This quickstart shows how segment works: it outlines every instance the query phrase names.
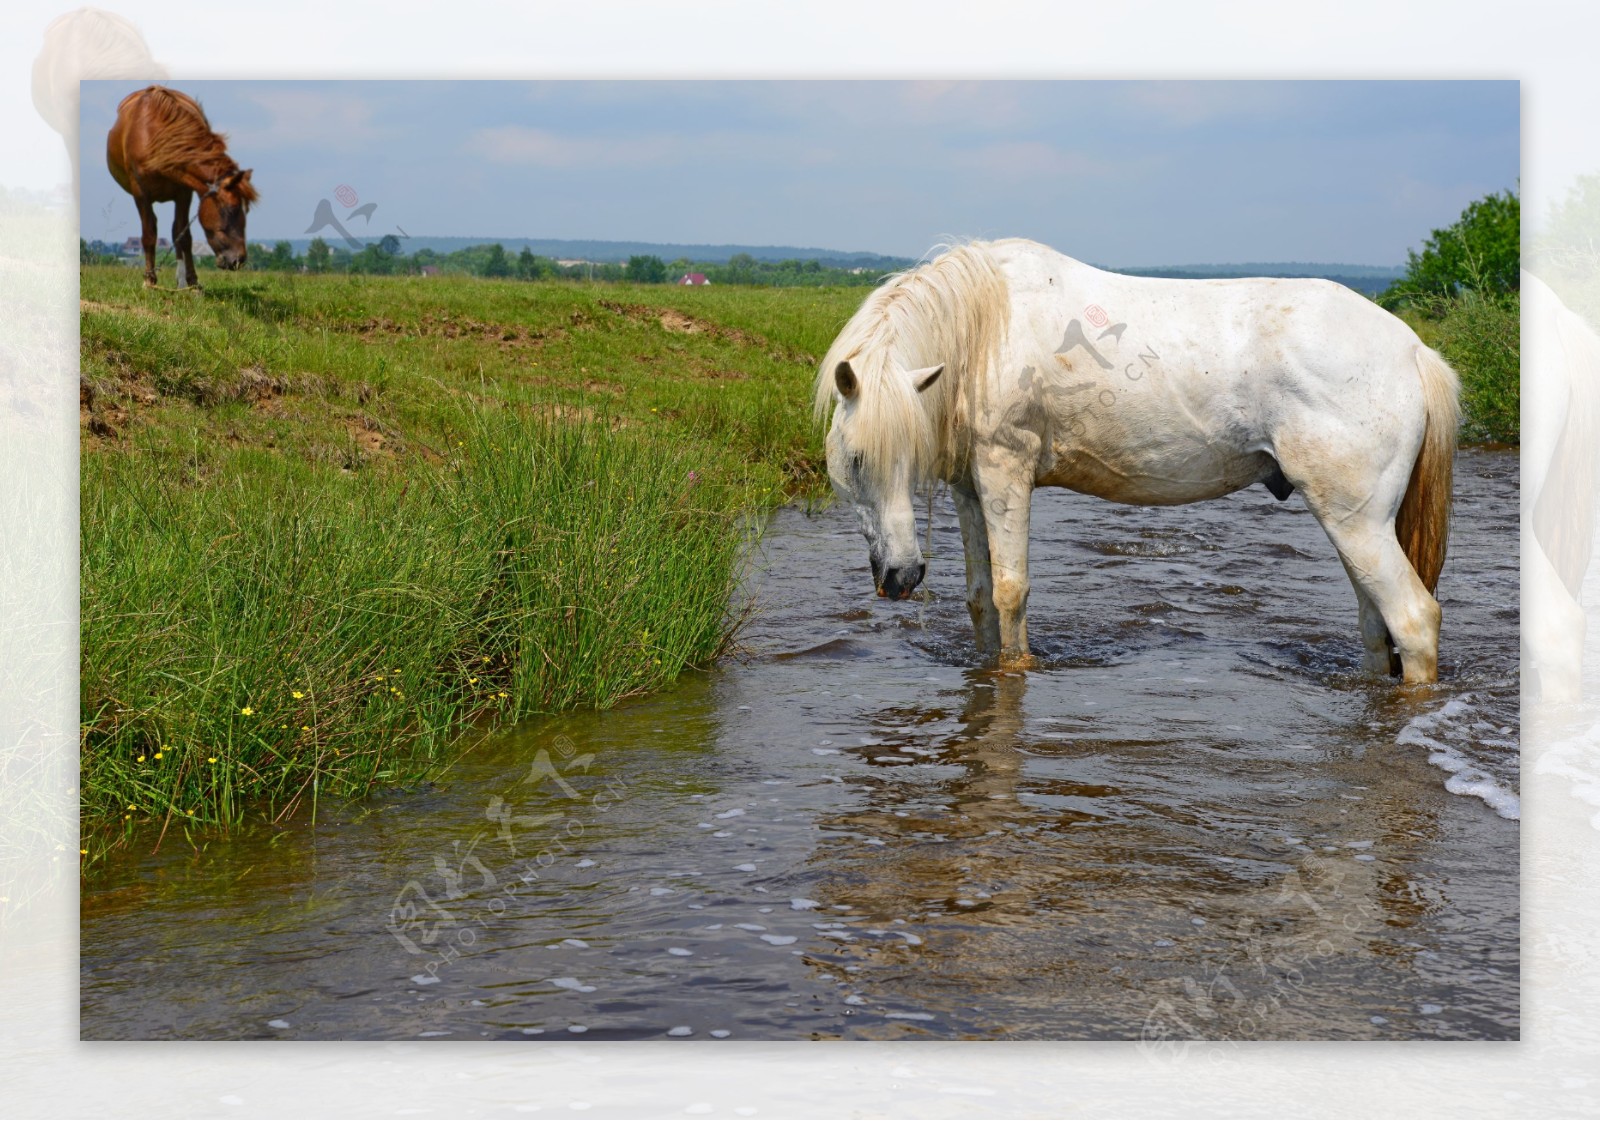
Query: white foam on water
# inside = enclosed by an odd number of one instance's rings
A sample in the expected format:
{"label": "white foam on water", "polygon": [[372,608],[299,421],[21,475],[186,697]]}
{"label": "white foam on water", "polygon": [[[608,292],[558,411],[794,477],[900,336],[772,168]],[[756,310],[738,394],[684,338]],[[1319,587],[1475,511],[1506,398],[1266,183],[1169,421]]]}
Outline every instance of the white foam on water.
{"label": "white foam on water", "polygon": [[578,979],[571,977],[563,977],[561,978],[549,978],[548,982],[560,988],[582,993],[595,992],[595,986],[582,984]]}
{"label": "white foam on water", "polygon": [[1509,820],[1520,820],[1520,796],[1508,789],[1456,747],[1435,737],[1446,728],[1453,726],[1463,715],[1472,711],[1470,694],[1448,701],[1442,708],[1413,718],[1398,734],[1396,743],[1425,747],[1430,751],[1428,763],[1450,773],[1444,787],[1452,794],[1479,798],[1500,816]]}
{"label": "white foam on water", "polygon": [[758,936],[764,941],[776,946],[788,945],[797,941],[797,937],[790,935],[781,935],[768,933]]}
{"label": "white foam on water", "polygon": [[1551,743],[1537,759],[1534,768],[1536,773],[1562,777],[1569,781],[1569,793],[1574,798],[1597,811],[1590,818],[1590,825],[1600,831],[1600,723],[1593,723],[1580,734]]}

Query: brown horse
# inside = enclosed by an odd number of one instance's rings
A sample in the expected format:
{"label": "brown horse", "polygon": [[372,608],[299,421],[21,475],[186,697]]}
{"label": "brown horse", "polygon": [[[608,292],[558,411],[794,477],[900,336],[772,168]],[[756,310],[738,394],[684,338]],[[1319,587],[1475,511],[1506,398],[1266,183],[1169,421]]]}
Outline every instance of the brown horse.
{"label": "brown horse", "polygon": [[242,170],[227,154],[224,137],[214,132],[198,102],[184,94],[155,84],[127,96],[119,105],[117,119],[107,138],[107,159],[112,176],[134,199],[141,217],[146,286],[157,285],[154,263],[157,229],[153,203],[172,201],[175,205],[172,243],[178,259],[178,286],[198,287],[189,228],[189,207],[194,194],[200,196],[198,216],[219,268],[237,269],[246,262],[245,220],[249,205],[258,198],[249,169]]}

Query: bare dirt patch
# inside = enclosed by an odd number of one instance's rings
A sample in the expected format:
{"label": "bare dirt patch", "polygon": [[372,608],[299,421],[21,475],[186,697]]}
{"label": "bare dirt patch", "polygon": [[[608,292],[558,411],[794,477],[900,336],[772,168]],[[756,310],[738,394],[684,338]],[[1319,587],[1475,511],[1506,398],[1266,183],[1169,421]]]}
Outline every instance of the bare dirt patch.
{"label": "bare dirt patch", "polygon": [[563,336],[566,332],[561,328],[532,328],[522,325],[489,323],[466,315],[428,313],[415,323],[402,323],[380,315],[354,323],[342,325],[338,328],[365,338],[414,336],[426,338],[469,339],[493,343],[510,348],[529,346],[536,347]]}

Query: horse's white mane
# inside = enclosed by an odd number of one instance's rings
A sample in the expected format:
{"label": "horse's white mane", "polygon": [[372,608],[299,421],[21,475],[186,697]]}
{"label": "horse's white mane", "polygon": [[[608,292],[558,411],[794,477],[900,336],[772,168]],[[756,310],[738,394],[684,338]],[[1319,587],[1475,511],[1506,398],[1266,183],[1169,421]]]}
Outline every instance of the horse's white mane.
{"label": "horse's white mane", "polygon": [[[814,411],[820,423],[839,402],[834,373],[841,362],[848,360],[859,387],[850,411],[849,443],[866,473],[879,484],[887,483],[904,466],[914,482],[949,473],[961,455],[962,402],[987,380],[1009,320],[1009,288],[986,242],[957,245],[931,261],[895,275],[870,294],[833,343],[822,362],[815,388]],[[905,372],[943,364],[944,372],[929,390],[919,394]]]}

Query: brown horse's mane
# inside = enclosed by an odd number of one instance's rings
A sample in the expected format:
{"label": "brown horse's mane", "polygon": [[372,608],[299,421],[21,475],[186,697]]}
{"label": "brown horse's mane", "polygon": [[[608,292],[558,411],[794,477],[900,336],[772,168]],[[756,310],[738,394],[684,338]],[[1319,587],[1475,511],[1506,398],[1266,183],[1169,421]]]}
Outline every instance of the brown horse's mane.
{"label": "brown horse's mane", "polygon": [[[146,165],[177,179],[188,169],[198,170],[211,177],[236,171],[239,165],[226,153],[226,136],[213,131],[203,110],[197,101],[185,94],[159,85],[153,85],[130,96],[124,102],[142,96],[153,125]],[[239,182],[237,188],[241,201],[246,204],[256,201],[258,194],[247,179]]]}

